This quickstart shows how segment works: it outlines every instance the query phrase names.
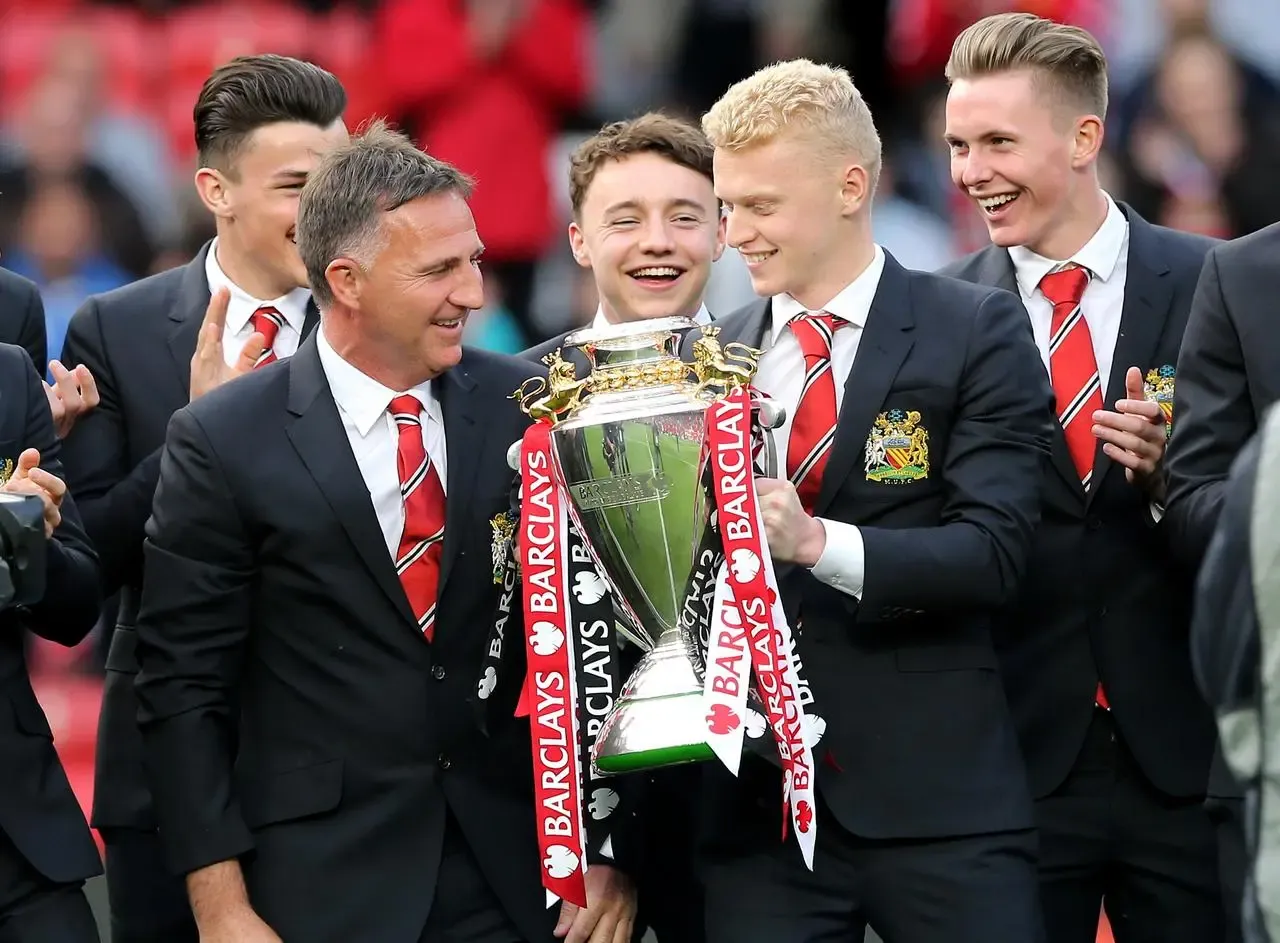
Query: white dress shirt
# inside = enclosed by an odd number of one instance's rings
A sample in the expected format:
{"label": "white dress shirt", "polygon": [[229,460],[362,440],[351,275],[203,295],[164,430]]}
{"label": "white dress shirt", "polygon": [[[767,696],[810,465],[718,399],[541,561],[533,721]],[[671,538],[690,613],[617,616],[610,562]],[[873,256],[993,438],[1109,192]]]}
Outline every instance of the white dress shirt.
{"label": "white dress shirt", "polygon": [[283,359],[295,353],[302,339],[307,309],[312,294],[308,288],[298,288],[279,298],[272,300],[254,299],[231,281],[219,265],[216,252],[218,243],[216,237],[209,249],[206,259],[206,277],[211,295],[224,285],[230,290],[230,296],[223,336],[224,357],[229,366],[234,364],[254,331],[251,321],[252,315],[259,307],[270,306],[278,310],[285,320],[277,334],[271,349],[275,352],[277,359]]}
{"label": "white dress shirt", "polygon": [[[399,431],[388,409],[391,402],[400,393],[386,387],[345,361],[328,343],[322,326],[317,332],[317,345],[321,364],[340,415],[349,444],[367,488],[389,552],[394,560],[403,530],[404,515],[397,461]],[[439,404],[427,382],[405,392],[414,395],[424,406],[422,432],[424,447],[440,478],[442,489],[447,486],[447,471],[444,424]]]}
{"label": "white dress shirt", "polygon": [[[597,329],[612,326],[612,322],[609,321],[605,314],[602,306],[599,306],[591,324],[592,329]],[[695,314],[694,319],[698,324],[706,324],[711,323],[711,316],[705,304],[703,304]]]}
{"label": "white dress shirt", "polygon": [[[783,294],[771,298],[772,325],[764,341],[765,351],[760,360],[753,385],[785,407],[786,415],[783,425],[772,432],[777,450],[780,476],[785,476],[787,448],[791,427],[806,373],[803,354],[798,340],[788,326],[791,320],[807,312],[792,296]],[[835,331],[832,347],[832,374],[835,386],[837,415],[843,400],[844,387],[854,364],[859,344],[885,265],[885,254],[877,244],[872,261],[856,279],[837,294],[822,310],[849,322]],[[864,545],[860,531],[855,525],[818,517],[826,532],[826,542],[823,554],[811,570],[816,579],[861,599],[865,575]]]}
{"label": "white dress shirt", "polygon": [[1014,266],[1020,295],[1031,321],[1034,337],[1045,367],[1049,372],[1050,354],[1049,347],[1053,305],[1039,289],[1040,279],[1065,263],[1074,263],[1087,269],[1092,274],[1081,301],[1083,315],[1090,332],[1104,401],[1120,327],[1126,281],[1129,238],[1128,221],[1110,196],[1106,195],[1107,213],[1102,225],[1088,242],[1068,260],[1050,260],[1022,246],[1010,247],[1009,254]]}

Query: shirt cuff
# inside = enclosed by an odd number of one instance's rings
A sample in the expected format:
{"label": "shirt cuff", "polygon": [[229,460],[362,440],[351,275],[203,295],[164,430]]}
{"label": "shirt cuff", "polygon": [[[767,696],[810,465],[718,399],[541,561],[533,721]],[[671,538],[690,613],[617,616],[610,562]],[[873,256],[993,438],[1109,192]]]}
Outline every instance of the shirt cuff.
{"label": "shirt cuff", "polygon": [[1149,510],[1154,523],[1159,524],[1165,512],[1165,508],[1163,504],[1154,500],[1149,502]]}
{"label": "shirt cuff", "polygon": [[847,523],[817,517],[826,532],[825,547],[819,559],[810,570],[811,574],[820,581],[844,593],[861,600],[864,586],[865,572],[864,542],[858,527]]}

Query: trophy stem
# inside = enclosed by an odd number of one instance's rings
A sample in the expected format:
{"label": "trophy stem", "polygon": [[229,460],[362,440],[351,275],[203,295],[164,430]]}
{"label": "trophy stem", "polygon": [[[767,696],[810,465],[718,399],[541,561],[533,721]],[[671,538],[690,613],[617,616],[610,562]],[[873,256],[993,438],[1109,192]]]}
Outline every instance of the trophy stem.
{"label": "trophy stem", "polygon": [[702,685],[690,660],[683,629],[671,626],[661,633],[650,651],[644,654],[622,690],[616,706],[603,725],[595,746],[593,764],[600,775],[613,775],[711,759],[714,755],[706,742]]}

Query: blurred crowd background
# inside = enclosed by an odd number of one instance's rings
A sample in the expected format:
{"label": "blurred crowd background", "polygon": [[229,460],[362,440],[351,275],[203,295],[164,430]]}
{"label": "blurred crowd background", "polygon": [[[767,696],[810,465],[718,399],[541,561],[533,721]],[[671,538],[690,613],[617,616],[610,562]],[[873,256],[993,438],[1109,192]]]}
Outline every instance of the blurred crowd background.
{"label": "blurred crowd background", "polygon": [[[803,55],[847,66],[868,100],[886,142],[886,165],[874,213],[876,239],[910,267],[932,269],[985,243],[985,230],[973,207],[951,187],[943,138],[943,64],[959,29],[989,13],[1018,8],[1082,25],[1099,37],[1110,56],[1112,83],[1104,185],[1153,222],[1223,237],[1239,236],[1280,219],[1280,4],[1272,0],[355,0],[204,0],[0,0],[0,263],[40,284],[47,315],[50,356],[57,357],[69,318],[85,297],[186,261],[212,233],[212,223],[194,198],[191,109],[199,87],[214,66],[238,54],[272,51],[311,59],[340,75],[350,92],[349,126],[385,114],[434,155],[454,162],[477,178],[474,212],[485,243],[488,303],[468,324],[472,343],[512,352],[592,317],[596,303],[590,278],[574,264],[567,247],[567,154],[577,142],[604,122],[658,107],[697,118],[728,85],[769,61]],[[37,682],[77,788],[87,791],[103,640],[101,631],[72,653],[42,646],[36,653]],[[718,262],[707,304],[726,313],[752,297],[736,252]]]}

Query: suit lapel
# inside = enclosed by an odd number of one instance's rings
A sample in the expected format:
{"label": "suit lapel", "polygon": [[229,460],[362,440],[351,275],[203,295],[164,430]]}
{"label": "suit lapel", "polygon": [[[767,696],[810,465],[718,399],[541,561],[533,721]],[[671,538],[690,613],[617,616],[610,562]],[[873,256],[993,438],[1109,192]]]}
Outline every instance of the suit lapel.
{"label": "suit lapel", "polygon": [[463,528],[476,526],[473,516],[468,513],[479,476],[494,473],[510,476],[504,452],[511,443],[493,443],[488,424],[479,420],[484,401],[483,386],[478,385],[464,353],[463,361],[437,379],[435,388],[439,392],[447,441],[446,517],[438,595],[442,597],[466,536]]}
{"label": "suit lapel", "polygon": [[[721,330],[717,339],[721,346],[734,342],[741,343],[754,348],[760,348],[770,323],[771,307],[769,299],[759,299],[745,308],[726,318],[716,320],[715,324]],[[698,332],[694,331],[685,337],[684,346],[689,346]]]}
{"label": "suit lapel", "polygon": [[914,343],[914,322],[911,312],[909,280],[906,271],[886,252],[885,266],[860,339],[854,364],[846,380],[835,436],[814,510],[815,516],[822,516],[841,486],[862,463],[865,443],[876,416],[880,412],[899,369]]}
{"label": "suit lapel", "polygon": [[[1161,257],[1157,237],[1152,227],[1128,207],[1121,205],[1129,221],[1129,242],[1121,322],[1106,388],[1105,408],[1114,411],[1117,400],[1126,398],[1125,377],[1129,366],[1143,366],[1151,361],[1164,329],[1173,295],[1173,282],[1167,276],[1170,268]],[[1096,484],[1089,491],[1089,501],[1100,491],[1106,477],[1116,465],[1102,450],[1099,441],[1094,462]]]}
{"label": "suit lapel", "polygon": [[[1006,249],[994,245],[983,250],[977,272],[977,283],[1008,290],[1022,301],[1013,263]],[[1055,421],[1051,439],[1051,462],[1074,498],[1074,504],[1078,509],[1080,500],[1084,498],[1085,494],[1065,439],[1065,435],[1060,425]]]}
{"label": "suit lapel", "polygon": [[375,581],[400,612],[409,626],[416,630],[416,622],[398,577],[364,481],[348,443],[348,439],[323,371],[314,334],[308,336],[290,362],[288,411],[293,418],[286,428],[289,439],[353,544],[357,555]]}
{"label": "suit lapel", "polygon": [[190,384],[190,364],[196,348],[200,330],[211,296],[205,269],[207,255],[210,250],[211,243],[206,243],[184,269],[173,306],[169,312],[169,317],[172,322],[168,336],[168,346],[173,359],[184,400],[189,396]]}

